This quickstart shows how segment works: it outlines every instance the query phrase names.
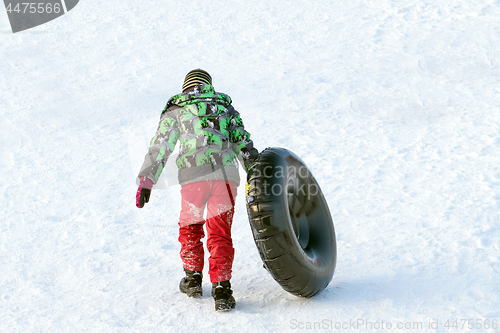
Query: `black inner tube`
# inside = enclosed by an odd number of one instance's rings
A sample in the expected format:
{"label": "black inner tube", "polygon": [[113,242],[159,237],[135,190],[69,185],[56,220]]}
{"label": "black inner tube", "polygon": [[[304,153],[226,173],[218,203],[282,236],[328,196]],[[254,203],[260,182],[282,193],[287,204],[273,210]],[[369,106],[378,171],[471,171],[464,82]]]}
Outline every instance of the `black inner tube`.
{"label": "black inner tube", "polygon": [[247,210],[254,238],[265,267],[282,287],[293,294],[309,297],[324,289],[332,279],[336,263],[336,244],[334,227],[328,207],[319,186],[307,167],[294,153],[282,148],[268,148],[261,153],[258,159],[250,169],[248,174],[247,195]]}

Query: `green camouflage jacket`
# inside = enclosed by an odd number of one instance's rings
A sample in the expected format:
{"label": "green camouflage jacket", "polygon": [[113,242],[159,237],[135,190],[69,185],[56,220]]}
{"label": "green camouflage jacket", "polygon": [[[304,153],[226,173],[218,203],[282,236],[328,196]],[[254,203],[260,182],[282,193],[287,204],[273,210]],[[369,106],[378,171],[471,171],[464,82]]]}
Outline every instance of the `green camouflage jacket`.
{"label": "green camouflage jacket", "polygon": [[187,92],[176,95],[170,98],[162,113],[159,125],[155,135],[152,139],[142,167],[138,177],[146,176],[156,183],[168,159],[174,150],[176,143],[180,141],[179,155],[176,160],[178,169],[179,184],[185,184],[198,181],[219,179],[234,180],[239,184],[238,164],[237,159],[241,162],[246,170],[250,167],[251,163],[258,153],[250,139],[250,134],[246,132],[239,114],[231,104],[231,98],[225,94],[215,92],[213,86],[206,84],[202,84]]}

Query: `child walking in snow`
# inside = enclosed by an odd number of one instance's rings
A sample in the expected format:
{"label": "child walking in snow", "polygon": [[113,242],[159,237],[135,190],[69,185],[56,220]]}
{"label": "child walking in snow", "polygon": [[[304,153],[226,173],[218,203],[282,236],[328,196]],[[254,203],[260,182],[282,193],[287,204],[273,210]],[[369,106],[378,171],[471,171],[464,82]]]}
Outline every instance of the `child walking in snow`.
{"label": "child walking in snow", "polygon": [[[141,209],[149,200],[152,187],[157,181],[177,142],[180,141],[180,151],[176,163],[178,167],[178,177],[181,188],[182,202],[179,223],[179,241],[181,245],[180,254],[186,276],[182,278],[179,286],[181,291],[191,297],[201,297],[204,260],[204,252],[201,240],[205,235],[203,226],[206,225],[209,273],[212,284],[212,293],[217,311],[229,310],[235,307],[235,300],[233,296],[230,283],[234,253],[231,234],[231,227],[234,211],[234,202],[240,180],[238,170],[238,159],[247,171],[258,153],[250,139],[250,134],[246,132],[239,114],[231,104],[231,99],[228,95],[214,91],[211,76],[205,70],[197,69],[189,72],[185,78],[181,93],[170,98],[162,112],[159,125],[139,174],[140,183],[136,196],[136,206]],[[205,222],[204,217],[205,206],[207,210],[207,217]]]}

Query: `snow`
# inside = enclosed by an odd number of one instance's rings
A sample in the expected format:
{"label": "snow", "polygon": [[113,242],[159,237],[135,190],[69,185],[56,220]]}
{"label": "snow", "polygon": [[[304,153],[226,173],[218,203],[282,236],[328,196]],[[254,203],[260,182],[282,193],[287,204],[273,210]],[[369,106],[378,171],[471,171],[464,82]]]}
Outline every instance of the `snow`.
{"label": "snow", "polygon": [[[468,331],[463,319],[471,319],[475,331],[495,332],[491,324],[500,318],[500,2],[496,0],[307,1],[204,1],[178,2],[83,0],[67,15],[32,29],[12,35],[6,12],[0,9],[0,144],[0,332],[173,332],[194,330],[255,332],[332,331],[374,332],[379,331]],[[185,73],[199,67],[211,72],[216,90],[230,94],[259,151],[267,147],[289,148],[304,160],[320,184],[334,218],[338,244],[338,266],[330,286],[309,300],[286,293],[263,268],[251,234],[245,209],[243,181],[238,193],[233,232],[236,253],[232,283],[238,307],[229,313],[215,313],[207,278],[202,299],[189,299],[177,290],[182,273],[178,241],[179,185],[153,189],[150,201],[142,211],[135,207],[136,177],[167,98],[179,92]],[[451,324],[458,319],[458,327],[445,327]]]}

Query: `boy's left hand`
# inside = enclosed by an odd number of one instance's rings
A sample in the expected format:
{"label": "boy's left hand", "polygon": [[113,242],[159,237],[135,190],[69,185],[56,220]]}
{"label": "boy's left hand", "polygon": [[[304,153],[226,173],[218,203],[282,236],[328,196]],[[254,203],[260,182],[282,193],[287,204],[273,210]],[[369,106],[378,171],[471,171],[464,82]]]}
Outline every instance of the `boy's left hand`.
{"label": "boy's left hand", "polygon": [[137,191],[136,196],[136,205],[138,208],[142,208],[146,202],[147,203],[149,201],[151,190],[153,186],[153,181],[148,178],[144,176],[140,178],[140,184]]}

